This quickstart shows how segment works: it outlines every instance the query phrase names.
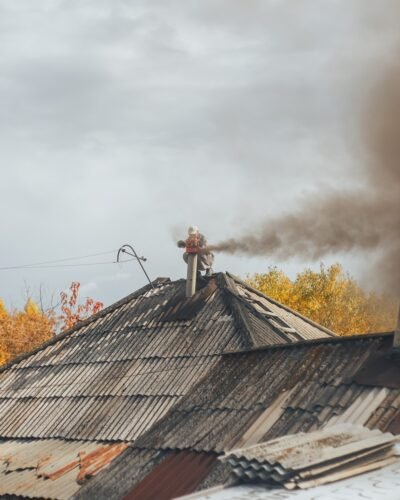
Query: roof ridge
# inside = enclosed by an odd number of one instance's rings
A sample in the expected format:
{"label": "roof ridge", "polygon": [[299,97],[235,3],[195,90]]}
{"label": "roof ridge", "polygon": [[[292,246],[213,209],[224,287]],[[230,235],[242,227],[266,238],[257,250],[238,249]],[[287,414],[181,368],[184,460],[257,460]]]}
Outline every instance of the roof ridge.
{"label": "roof ridge", "polygon": [[330,337],[322,337],[309,340],[304,340],[293,342],[278,344],[263,345],[255,347],[249,349],[225,351],[221,353],[221,356],[228,356],[238,354],[238,355],[247,353],[286,348],[296,348],[307,347],[311,345],[322,344],[339,344],[353,341],[358,342],[366,341],[376,339],[383,339],[391,337],[394,335],[394,331],[385,332],[361,334],[340,336],[338,335]]}
{"label": "roof ridge", "polygon": [[326,327],[318,323],[303,315],[297,311],[261,292],[261,291],[254,288],[248,284],[238,277],[226,271],[226,275],[230,277],[236,284],[236,282],[243,286],[247,289],[259,296],[264,298],[270,301],[276,305],[296,316],[313,326],[323,331],[332,337],[338,337],[338,335]]}
{"label": "roof ridge", "polygon": [[86,319],[77,323],[72,327],[57,335],[55,335],[50,339],[34,349],[28,352],[22,354],[14,358],[4,365],[0,367],[0,373],[23,360],[58,342],[78,330],[90,324],[100,318],[114,311],[125,304],[150,290],[155,285],[160,285],[166,283],[174,283],[180,280],[171,281],[170,278],[162,277],[158,277],[150,283],[140,288],[123,298],[108,306],[97,313],[92,315]]}
{"label": "roof ridge", "polygon": [[234,319],[238,324],[240,331],[243,335],[243,339],[248,348],[254,348],[256,345],[251,326],[248,321],[245,309],[249,304],[241,300],[241,298],[237,292],[234,280],[226,273],[221,273],[220,286],[224,289],[227,304],[231,312]]}

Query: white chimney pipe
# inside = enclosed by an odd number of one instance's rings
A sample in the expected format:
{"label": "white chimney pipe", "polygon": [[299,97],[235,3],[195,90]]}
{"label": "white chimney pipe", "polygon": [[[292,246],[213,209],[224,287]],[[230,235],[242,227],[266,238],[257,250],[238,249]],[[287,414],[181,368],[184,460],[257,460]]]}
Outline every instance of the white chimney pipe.
{"label": "white chimney pipe", "polygon": [[190,298],[194,295],[196,291],[197,269],[197,263],[198,257],[197,253],[188,253],[187,270],[186,294],[186,297]]}

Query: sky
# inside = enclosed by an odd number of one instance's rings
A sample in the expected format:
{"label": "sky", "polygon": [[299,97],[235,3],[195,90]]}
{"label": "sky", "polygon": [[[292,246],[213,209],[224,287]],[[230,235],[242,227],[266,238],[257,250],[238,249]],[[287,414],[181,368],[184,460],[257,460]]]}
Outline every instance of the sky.
{"label": "sky", "polygon": [[[358,119],[371,82],[398,37],[397,1],[359,0],[210,0],[162,1],[142,0],[0,0],[0,185],[1,223],[0,268],[102,253],[107,254],[58,263],[69,267],[0,270],[0,295],[9,306],[21,307],[28,288],[35,295],[41,285],[50,301],[73,281],[81,282],[82,293],[109,304],[147,283],[137,263],[114,264],[117,249],[127,242],[148,259],[145,266],[152,279],[158,276],[185,277],[185,266],[175,241],[184,237],[188,225],[198,225],[210,242],[233,236],[289,209],[317,192],[357,183],[362,158]],[[277,264],[292,276],[306,266],[318,267],[319,263],[295,259],[281,263],[268,256],[253,258],[217,254],[214,269],[244,276]],[[354,254],[327,256],[326,263],[340,261],[357,278],[368,257]]]}

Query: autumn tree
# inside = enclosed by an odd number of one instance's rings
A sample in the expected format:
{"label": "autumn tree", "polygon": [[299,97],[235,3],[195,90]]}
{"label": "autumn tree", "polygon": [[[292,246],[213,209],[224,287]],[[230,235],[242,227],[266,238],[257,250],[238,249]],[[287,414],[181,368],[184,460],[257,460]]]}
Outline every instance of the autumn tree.
{"label": "autumn tree", "polygon": [[0,298],[0,365],[8,362],[20,354],[31,351],[53,337],[58,331],[62,331],[72,327],[78,322],[83,320],[102,309],[103,304],[90,298],[85,298],[84,304],[79,303],[80,282],[73,282],[67,292],[61,292],[59,305],[61,314],[56,314],[56,307],[49,307],[45,309],[40,306],[29,296],[22,311],[8,310]]}
{"label": "autumn tree", "polygon": [[345,272],[340,264],[335,264],[328,267],[321,264],[319,272],[307,269],[297,274],[296,278],[292,280],[281,270],[276,267],[270,267],[267,273],[250,275],[247,278],[248,283],[267,295],[297,311],[340,335],[346,335],[393,330],[395,324],[397,305],[395,301],[386,296],[363,290],[359,284]]}
{"label": "autumn tree", "polygon": [[66,330],[74,326],[77,322],[85,320],[90,316],[100,311],[103,307],[103,303],[99,301],[95,301],[91,298],[87,298],[83,304],[79,304],[79,298],[80,282],[72,282],[68,292],[61,292],[61,313],[60,318],[62,331]]}
{"label": "autumn tree", "polygon": [[34,349],[50,338],[54,335],[56,322],[55,314],[51,311],[43,312],[31,298],[29,298],[26,303],[23,311],[8,311],[5,306],[3,301],[0,300],[0,364],[6,363],[15,357],[23,353]]}

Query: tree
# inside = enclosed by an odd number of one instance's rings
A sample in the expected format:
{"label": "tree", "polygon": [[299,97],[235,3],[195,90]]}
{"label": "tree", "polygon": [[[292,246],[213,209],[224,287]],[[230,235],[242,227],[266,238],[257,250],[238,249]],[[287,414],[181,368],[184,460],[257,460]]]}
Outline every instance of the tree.
{"label": "tree", "polygon": [[95,301],[91,298],[86,298],[85,304],[79,304],[78,302],[80,286],[80,282],[72,282],[69,289],[69,292],[61,292],[61,314],[60,318],[61,324],[61,330],[63,331],[73,327],[77,323],[100,311],[103,307],[103,303],[99,301]]}
{"label": "tree", "polygon": [[271,267],[266,274],[256,274],[247,277],[248,283],[267,295],[297,311],[340,335],[348,335],[393,330],[396,319],[397,304],[393,299],[377,293],[364,291],[357,282],[345,272],[340,264],[335,264],[327,268],[321,264],[319,272],[308,269],[298,273],[295,280],[289,279],[284,272],[275,267]]}
{"label": "tree", "polygon": [[49,311],[46,313],[41,311],[35,302],[29,297],[22,311],[8,311],[3,303],[0,299],[0,365],[23,353],[34,349],[53,336],[55,331],[56,319],[54,313]]}
{"label": "tree", "polygon": [[80,282],[72,282],[68,292],[61,292],[60,315],[56,314],[54,307],[43,308],[41,292],[40,301],[41,307],[33,300],[28,289],[28,298],[22,311],[14,310],[10,311],[5,307],[4,303],[0,298],[0,365],[9,362],[15,357],[26,352],[33,350],[54,336],[59,331],[73,327],[76,323],[83,320],[102,309],[103,304],[88,297],[82,305],[78,303]]}

